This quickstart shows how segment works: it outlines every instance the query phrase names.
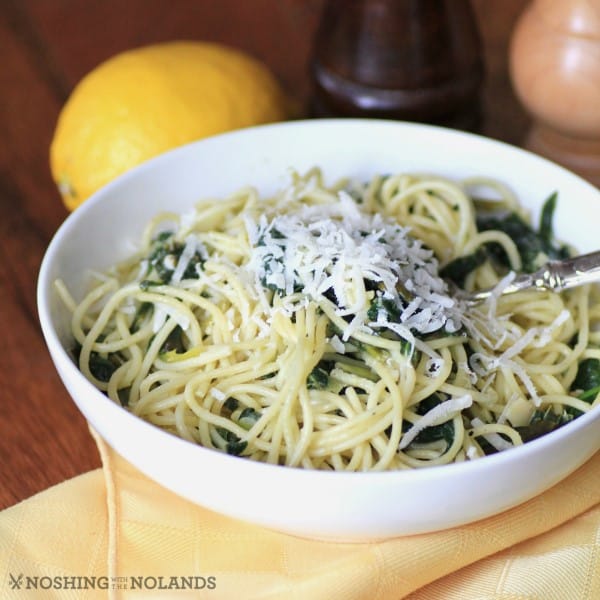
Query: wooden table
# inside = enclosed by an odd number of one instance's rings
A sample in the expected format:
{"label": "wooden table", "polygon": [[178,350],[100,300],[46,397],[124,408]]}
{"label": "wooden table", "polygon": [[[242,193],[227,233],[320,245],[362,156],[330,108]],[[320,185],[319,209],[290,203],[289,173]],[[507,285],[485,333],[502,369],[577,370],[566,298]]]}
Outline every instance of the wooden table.
{"label": "wooden table", "polygon": [[[128,48],[164,40],[189,38],[219,41],[245,49],[267,63],[291,94],[304,103],[311,89],[307,71],[312,36],[319,18],[323,0],[1,0],[0,5],[0,90],[0,334],[4,343],[0,361],[0,508],[7,507],[63,480],[101,465],[85,422],[70,399],[52,365],[39,329],[35,293],[39,264],[49,240],[67,214],[49,175],[48,149],[59,111],[78,79],[106,58]],[[527,0],[474,0],[484,44],[487,72],[484,94],[484,134],[519,145],[529,121],[512,93],[507,68],[507,45],[515,21]]]}

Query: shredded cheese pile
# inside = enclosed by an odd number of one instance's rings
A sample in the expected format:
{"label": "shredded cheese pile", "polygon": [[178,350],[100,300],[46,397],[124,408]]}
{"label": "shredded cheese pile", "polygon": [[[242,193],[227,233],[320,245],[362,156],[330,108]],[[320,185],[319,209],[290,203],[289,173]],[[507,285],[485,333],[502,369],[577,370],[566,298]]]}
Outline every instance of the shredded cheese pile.
{"label": "shredded cheese pile", "polygon": [[[367,214],[346,192],[340,191],[338,204],[303,206],[296,212],[271,216],[262,214],[257,224],[247,217],[246,226],[253,250],[247,268],[255,275],[257,287],[265,285],[286,295],[299,291],[317,303],[333,293],[336,306],[335,313],[341,317],[353,317],[344,333],[345,340],[357,329],[371,333],[374,327],[389,328],[408,340],[414,339],[411,331],[426,334],[443,329],[453,333],[460,328],[462,313],[456,300],[448,296],[447,283],[438,276],[438,262],[432,251],[424,247],[421,241],[410,236],[410,229],[378,214]],[[369,320],[367,313],[371,302],[375,297],[391,302],[399,314],[398,322],[391,322],[385,310],[379,309],[375,320]]]}

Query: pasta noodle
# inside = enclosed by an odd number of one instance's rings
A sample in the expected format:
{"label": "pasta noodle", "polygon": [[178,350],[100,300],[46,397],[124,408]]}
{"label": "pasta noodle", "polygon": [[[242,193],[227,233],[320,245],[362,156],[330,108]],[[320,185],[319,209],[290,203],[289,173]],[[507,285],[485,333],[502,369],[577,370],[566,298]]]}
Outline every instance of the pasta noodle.
{"label": "pasta noodle", "polygon": [[[71,312],[76,361],[85,376],[113,400],[141,418],[191,442],[255,460],[295,467],[357,471],[414,468],[469,460],[517,446],[554,429],[598,405],[600,388],[600,307],[597,289],[587,286],[559,294],[535,290],[502,296],[501,291],[515,274],[571,252],[553,238],[548,223],[556,197],[546,203],[540,231],[534,229],[511,191],[500,183],[479,178],[457,183],[440,177],[403,174],[376,177],[365,183],[349,179],[327,186],[319,168],[302,175],[293,174],[289,186],[271,198],[262,198],[250,187],[224,199],[200,201],[187,215],[160,214],[147,225],[138,253],[106,272],[93,274],[94,284],[82,301],[75,301],[60,280],[55,287]],[[474,307],[452,293],[452,284],[469,290],[495,288],[490,301]],[[483,187],[493,192],[493,199],[474,198],[472,191]]]}

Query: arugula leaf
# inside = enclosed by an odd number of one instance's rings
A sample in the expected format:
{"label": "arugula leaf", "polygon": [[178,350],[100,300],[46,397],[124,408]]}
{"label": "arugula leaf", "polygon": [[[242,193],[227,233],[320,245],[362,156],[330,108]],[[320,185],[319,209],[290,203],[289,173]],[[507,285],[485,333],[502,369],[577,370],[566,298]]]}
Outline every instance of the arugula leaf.
{"label": "arugula leaf", "polygon": [[[152,285],[168,284],[171,280],[177,263],[182,255],[185,245],[179,242],[175,241],[173,232],[166,231],[159,234],[154,238],[149,254],[147,258],[148,264],[148,268],[144,279],[140,284],[143,290]],[[183,279],[198,279],[197,267],[203,268],[204,260],[197,251],[190,259],[182,276]],[[170,256],[173,268],[170,267],[167,260]]]}
{"label": "arugula leaf", "polygon": [[216,427],[211,430],[211,439],[217,448],[223,450],[228,454],[238,456],[247,448],[247,441],[241,441],[239,437],[234,433],[222,427]]}
{"label": "arugula leaf", "polygon": [[103,382],[108,382],[117,368],[116,364],[108,358],[103,357],[96,353],[92,352],[90,355],[89,364],[90,371],[95,378]]}
{"label": "arugula leaf", "polygon": [[476,251],[469,255],[458,257],[447,264],[439,271],[442,278],[450,280],[460,287],[464,287],[466,277],[473,271],[484,263],[487,259],[487,253],[484,247],[479,247]]}
{"label": "arugula leaf", "polygon": [[231,414],[234,411],[238,408],[239,404],[238,400],[232,397],[228,397],[223,404],[223,409]]}
{"label": "arugula leaf", "polygon": [[554,237],[553,230],[553,220],[558,198],[558,192],[555,191],[548,197],[543,206],[540,217],[539,235],[543,242],[548,246],[552,245]]}
{"label": "arugula leaf", "polygon": [[237,420],[239,425],[245,429],[250,430],[254,425],[261,417],[261,413],[250,407],[245,407],[241,412]]}
{"label": "arugula leaf", "polygon": [[324,389],[328,386],[329,380],[329,375],[334,365],[328,361],[320,361],[307,377],[307,389]]}
{"label": "arugula leaf", "polygon": [[173,352],[177,354],[182,353],[186,351],[183,338],[183,330],[178,324],[169,334],[160,349],[159,354],[163,354],[169,352]]}
{"label": "arugula leaf", "polygon": [[400,322],[400,310],[394,301],[388,298],[384,298],[379,294],[372,299],[366,316],[372,321],[376,321],[380,311],[384,312],[386,317],[389,322]]}
{"label": "arugula leaf", "polygon": [[515,427],[521,436],[523,442],[527,442],[547,434],[557,429],[575,418],[569,411],[565,410],[559,414],[555,413],[551,406],[543,410],[539,409],[534,412],[529,424],[525,426]]}
{"label": "arugula leaf", "polygon": [[600,360],[595,358],[583,359],[579,364],[577,373],[570,390],[577,390],[586,391],[600,386]]}
{"label": "arugula leaf", "polygon": [[[555,242],[552,231],[552,221],[558,195],[554,192],[544,203],[541,214],[540,231],[536,231],[516,213],[496,212],[481,214],[477,215],[477,225],[480,232],[493,229],[503,231],[515,242],[523,263],[523,272],[533,272],[539,268],[547,259],[563,259],[569,256],[568,248]],[[503,249],[497,244],[488,244],[488,251],[497,261],[508,267],[509,263]]]}
{"label": "arugula leaf", "polygon": [[600,360],[595,358],[588,358],[580,362],[576,376],[571,386],[571,391],[580,392],[579,399],[589,402],[592,402],[600,391]]}

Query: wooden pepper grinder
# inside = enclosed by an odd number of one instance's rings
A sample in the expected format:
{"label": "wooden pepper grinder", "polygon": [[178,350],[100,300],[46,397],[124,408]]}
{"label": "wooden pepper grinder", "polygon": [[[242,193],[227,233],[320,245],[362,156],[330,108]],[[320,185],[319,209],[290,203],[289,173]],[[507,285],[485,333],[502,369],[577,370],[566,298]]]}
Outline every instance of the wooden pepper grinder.
{"label": "wooden pepper grinder", "polygon": [[528,148],[557,162],[578,173],[600,187],[600,0],[534,0],[519,19],[512,37],[510,51],[510,64],[512,81],[518,97],[533,118],[534,123],[524,144]]}
{"label": "wooden pepper grinder", "polygon": [[480,118],[479,94],[483,76],[483,64],[480,37],[472,8],[468,0],[327,0],[315,40],[311,68],[313,84],[312,115],[319,117],[374,117],[429,122],[457,128],[477,130]]}

